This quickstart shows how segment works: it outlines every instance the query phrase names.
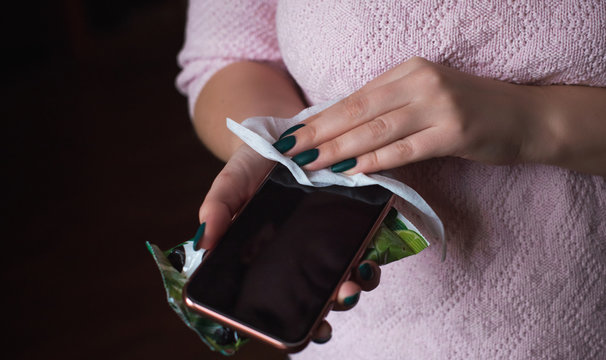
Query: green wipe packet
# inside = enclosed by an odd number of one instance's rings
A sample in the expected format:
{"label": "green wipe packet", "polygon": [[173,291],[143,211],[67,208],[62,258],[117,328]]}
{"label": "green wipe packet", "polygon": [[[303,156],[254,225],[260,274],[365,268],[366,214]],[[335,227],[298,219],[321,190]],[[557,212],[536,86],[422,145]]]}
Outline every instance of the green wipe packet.
{"label": "green wipe packet", "polygon": [[[182,290],[185,284],[202,260],[204,250],[195,250],[192,239],[163,252],[158,246],[146,242],[147,248],[152,255],[161,274],[169,305],[187,326],[196,332],[204,343],[212,350],[217,351],[225,355],[232,355],[247,342],[247,338],[242,337],[235,331],[198,314],[185,305],[182,296]],[[364,260],[373,260],[380,265],[384,265],[418,253],[430,245],[413,225],[396,210],[392,208],[374,237],[364,255]]]}
{"label": "green wipe packet", "polygon": [[183,287],[197,266],[201,261],[204,250],[194,250],[193,240],[189,240],[167,251],[163,251],[156,245],[146,242],[147,248],[152,255],[161,274],[169,305],[187,326],[196,332],[204,343],[212,350],[220,352],[224,355],[233,355],[247,340],[241,337],[234,331],[198,314],[185,305],[182,295]]}
{"label": "green wipe packet", "polygon": [[364,260],[372,260],[380,265],[384,265],[418,253],[429,246],[428,242],[416,229],[413,225],[396,210],[393,207],[380,226],[377,233],[374,237],[364,255]]}

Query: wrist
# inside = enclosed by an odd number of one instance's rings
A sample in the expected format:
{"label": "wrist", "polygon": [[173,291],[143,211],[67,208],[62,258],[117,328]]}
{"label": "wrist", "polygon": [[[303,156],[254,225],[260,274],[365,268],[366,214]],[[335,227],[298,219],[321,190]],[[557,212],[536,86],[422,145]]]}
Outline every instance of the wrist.
{"label": "wrist", "polygon": [[526,100],[525,109],[526,117],[524,133],[519,158],[520,162],[551,164],[557,164],[564,155],[566,147],[566,135],[565,122],[562,121],[562,114],[556,103],[552,89],[548,86],[524,86],[526,90],[524,97]]}

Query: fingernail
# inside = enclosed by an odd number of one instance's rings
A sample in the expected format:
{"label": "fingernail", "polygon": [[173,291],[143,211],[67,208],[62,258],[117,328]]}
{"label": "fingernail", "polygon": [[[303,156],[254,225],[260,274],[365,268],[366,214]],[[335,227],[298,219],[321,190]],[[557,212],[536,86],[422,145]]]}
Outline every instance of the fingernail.
{"label": "fingernail", "polygon": [[273,144],[274,148],[276,148],[280,153],[284,153],[293,147],[295,146],[296,140],[294,136],[288,136],[279,140]]}
{"label": "fingernail", "polygon": [[352,168],[357,164],[357,160],[355,158],[351,158],[342,161],[331,166],[331,171],[332,171],[336,173],[342,172],[348,170]]}
{"label": "fingernail", "polygon": [[204,234],[205,228],[206,223],[204,221],[198,228],[193,239],[193,246],[194,250],[198,250],[198,245],[199,241]]}
{"label": "fingernail", "polygon": [[313,342],[317,344],[324,344],[326,343],[331,339],[332,335],[328,336],[330,337],[317,339],[312,339]]}
{"label": "fingernail", "polygon": [[295,125],[286,130],[285,132],[280,135],[279,139],[281,139],[287,135],[288,135],[294,132],[300,128],[306,125],[304,124],[299,124]]}
{"label": "fingernail", "polygon": [[359,291],[358,293],[355,294],[348,297],[344,299],[344,305],[349,306],[354,306],[358,302],[360,295]]}
{"label": "fingernail", "polygon": [[367,263],[362,263],[358,268],[359,273],[361,278],[366,281],[368,281],[372,279],[374,274],[373,273],[372,267]]}
{"label": "fingernail", "polygon": [[306,151],[305,151],[293,157],[292,160],[300,166],[303,166],[317,159],[317,158],[319,154],[319,150],[317,149],[311,149]]}

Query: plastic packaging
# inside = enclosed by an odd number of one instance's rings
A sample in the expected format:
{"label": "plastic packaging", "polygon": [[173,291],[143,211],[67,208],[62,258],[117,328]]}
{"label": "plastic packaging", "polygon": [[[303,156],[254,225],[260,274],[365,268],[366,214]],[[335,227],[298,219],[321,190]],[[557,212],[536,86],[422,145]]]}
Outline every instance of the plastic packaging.
{"label": "plastic packaging", "polygon": [[[205,250],[201,249],[196,251],[194,247],[194,238],[163,252],[159,247],[146,241],[146,246],[153,257],[160,271],[170,307],[174,310],[187,326],[196,332],[204,343],[211,349],[226,355],[232,355],[247,342],[246,338],[239,336],[237,332],[208,319],[189,309],[184,303],[182,297],[182,290],[188,279],[202,261]],[[365,254],[365,259],[372,260],[380,265],[384,265],[418,253],[430,245],[413,225],[397,211],[392,208],[380,227]]]}

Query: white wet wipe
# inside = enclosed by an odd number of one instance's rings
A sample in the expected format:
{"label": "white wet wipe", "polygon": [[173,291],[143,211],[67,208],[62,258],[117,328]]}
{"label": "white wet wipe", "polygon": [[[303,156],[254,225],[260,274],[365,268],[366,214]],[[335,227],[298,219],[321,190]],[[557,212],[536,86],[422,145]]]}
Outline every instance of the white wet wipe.
{"label": "white wet wipe", "polygon": [[288,119],[269,117],[254,117],[246,119],[240,124],[228,118],[227,123],[228,128],[254,150],[267,159],[279,162],[288,168],[298,182],[303,185],[320,187],[332,185],[338,185],[350,187],[355,187],[373,185],[379,185],[391,191],[409,203],[416,211],[422,220],[425,226],[432,236],[440,240],[442,244],[442,261],[446,257],[446,243],[444,227],[442,222],[434,211],[428,204],[415,190],[403,183],[390,177],[385,173],[380,173],[367,175],[361,173],[351,176],[340,173],[335,173],[328,169],[323,169],[315,171],[305,171],[289,158],[275,149],[272,144],[277,141],[280,135],[286,130],[309,117],[314,115],[334,104],[336,100],[305,109],[292,118]]}

